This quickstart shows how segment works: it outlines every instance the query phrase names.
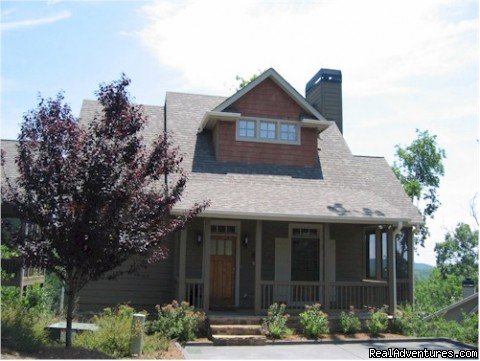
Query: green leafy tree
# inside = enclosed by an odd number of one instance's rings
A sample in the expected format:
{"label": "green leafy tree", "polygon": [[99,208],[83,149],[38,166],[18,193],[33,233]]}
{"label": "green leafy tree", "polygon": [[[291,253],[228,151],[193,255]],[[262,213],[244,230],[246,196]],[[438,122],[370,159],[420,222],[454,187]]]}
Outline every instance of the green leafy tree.
{"label": "green leafy tree", "polygon": [[415,283],[415,308],[420,312],[433,313],[461,299],[462,295],[462,288],[461,283],[462,279],[458,276],[454,274],[449,274],[443,277],[438,268],[434,268],[430,275],[427,279],[417,280]]}
{"label": "green leafy tree", "polygon": [[452,274],[462,278],[471,278],[478,281],[478,230],[472,230],[468,224],[463,223],[459,223],[453,232],[448,232],[445,237],[445,241],[441,243],[437,243],[435,247],[437,266],[440,272],[443,277]]}
{"label": "green leafy tree", "polygon": [[238,85],[236,90],[238,91],[247,85],[251,82],[256,79],[264,72],[263,70],[259,70],[259,71],[248,78],[244,78],[238,75],[235,78],[237,82],[238,80]]}
{"label": "green leafy tree", "polygon": [[[409,145],[405,147],[396,144],[395,162],[394,160],[393,170],[408,195],[417,206],[425,219],[428,217],[433,218],[434,214],[440,205],[437,193],[440,183],[440,179],[444,174],[443,158],[446,158],[444,149],[438,147],[436,135],[430,135],[428,131],[421,131],[416,128],[417,138]],[[428,227],[424,224],[419,230],[415,238],[415,243],[424,246],[425,240],[429,234]]]}

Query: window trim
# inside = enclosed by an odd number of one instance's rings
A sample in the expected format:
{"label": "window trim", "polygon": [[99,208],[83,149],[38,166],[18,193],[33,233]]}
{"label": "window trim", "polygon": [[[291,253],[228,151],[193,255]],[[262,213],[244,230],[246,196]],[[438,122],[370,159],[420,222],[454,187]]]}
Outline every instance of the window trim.
{"label": "window trim", "polygon": [[[283,119],[262,118],[258,117],[239,117],[235,122],[235,132],[236,136],[235,140],[238,141],[256,142],[265,143],[276,144],[297,145],[301,145],[301,125],[299,121],[295,121]],[[274,139],[260,138],[260,122],[268,122],[276,124],[276,138]],[[239,135],[239,122],[243,120],[251,121],[255,121],[255,137],[245,137]],[[287,124],[294,125],[296,129],[296,141],[282,140],[281,137],[281,133],[280,129],[282,124]]]}

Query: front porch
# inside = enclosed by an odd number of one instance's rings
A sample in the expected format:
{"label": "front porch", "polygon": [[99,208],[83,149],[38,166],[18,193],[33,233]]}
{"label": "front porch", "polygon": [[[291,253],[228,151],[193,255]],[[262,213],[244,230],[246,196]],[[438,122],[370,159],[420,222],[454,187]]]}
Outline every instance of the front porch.
{"label": "front porch", "polygon": [[366,306],[377,307],[388,305],[392,314],[397,304],[413,301],[413,252],[411,232],[406,232],[402,248],[394,235],[395,228],[375,225],[327,224],[308,224],[291,222],[240,220],[236,221],[201,219],[180,233],[175,252],[175,294],[179,300],[184,300],[208,312],[216,310],[241,312],[259,315],[264,313],[273,302],[285,303],[290,313],[294,314],[302,311],[307,304],[320,303],[329,314],[334,315],[353,306],[356,310],[363,310]]}

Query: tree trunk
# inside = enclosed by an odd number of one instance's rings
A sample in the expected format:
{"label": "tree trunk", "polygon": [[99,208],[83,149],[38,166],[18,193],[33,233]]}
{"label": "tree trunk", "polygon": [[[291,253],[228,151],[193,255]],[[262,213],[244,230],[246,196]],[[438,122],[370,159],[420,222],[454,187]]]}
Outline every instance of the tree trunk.
{"label": "tree trunk", "polygon": [[72,290],[68,290],[67,295],[67,305],[66,326],[66,347],[68,348],[72,346],[72,325],[73,313],[75,296],[75,292]]}

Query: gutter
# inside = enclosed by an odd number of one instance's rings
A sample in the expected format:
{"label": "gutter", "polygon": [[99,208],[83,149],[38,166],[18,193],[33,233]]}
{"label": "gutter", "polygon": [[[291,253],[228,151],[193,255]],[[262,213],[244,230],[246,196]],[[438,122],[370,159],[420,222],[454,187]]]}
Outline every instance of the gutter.
{"label": "gutter", "polygon": [[[408,223],[409,219],[393,218],[383,218],[361,217],[328,216],[322,216],[320,217],[313,215],[283,214],[273,213],[243,212],[221,211],[222,210],[214,211],[205,210],[196,217],[203,218],[243,219],[255,220],[278,221],[303,222],[315,222],[321,223],[325,222],[332,223],[368,224],[393,224],[399,224],[400,228],[396,227],[395,231],[399,233],[404,224]],[[187,210],[179,208],[174,208],[171,213],[175,215],[181,215]]]}

